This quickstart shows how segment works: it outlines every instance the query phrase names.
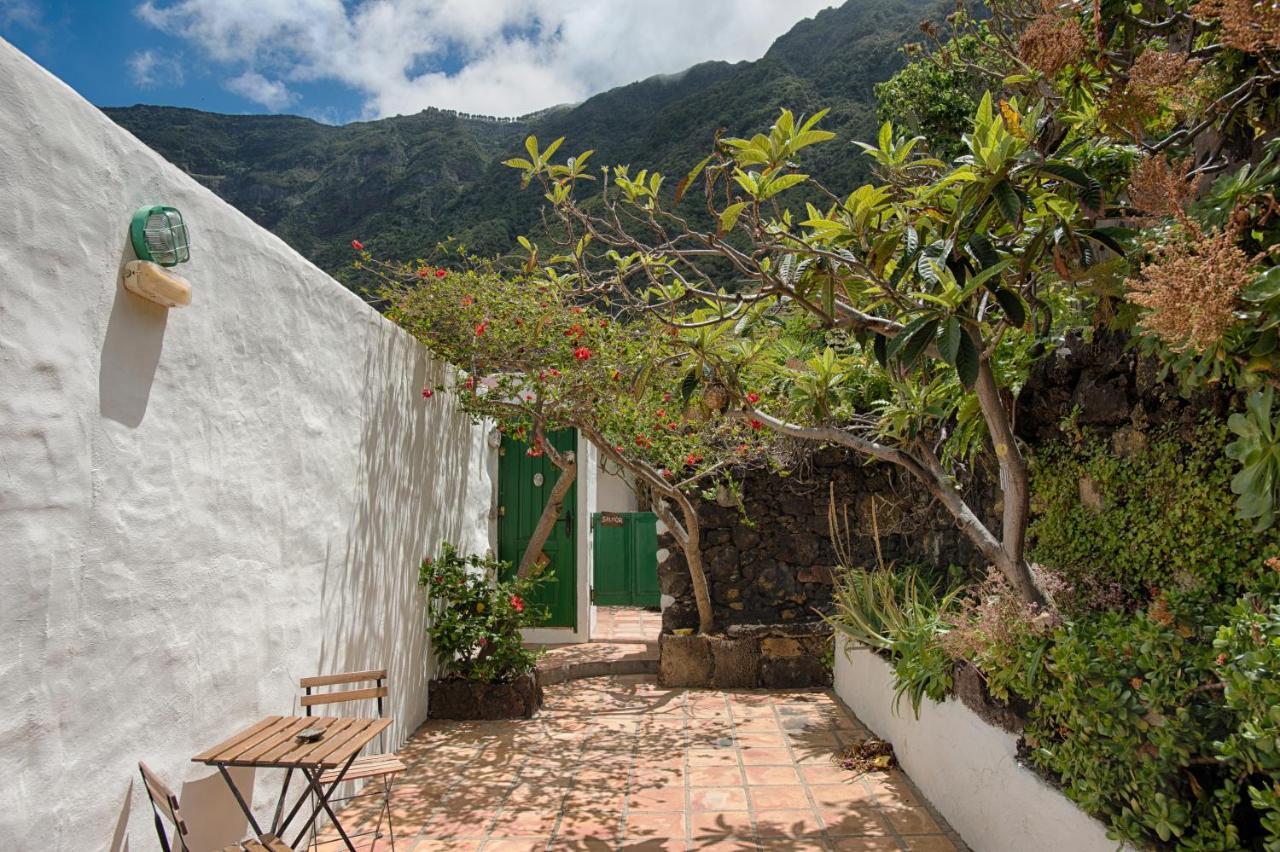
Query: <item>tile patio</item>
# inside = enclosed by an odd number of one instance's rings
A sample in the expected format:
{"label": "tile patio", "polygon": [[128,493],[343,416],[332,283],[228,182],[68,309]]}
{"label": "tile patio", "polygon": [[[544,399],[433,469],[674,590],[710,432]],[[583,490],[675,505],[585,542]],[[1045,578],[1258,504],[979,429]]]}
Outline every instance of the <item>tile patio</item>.
{"label": "tile patio", "polygon": [[[899,771],[859,777],[831,765],[830,758],[840,745],[866,732],[828,692],[734,692],[661,688],[650,675],[584,679],[548,687],[545,709],[533,720],[489,722],[427,722],[400,752],[409,769],[394,791],[397,849],[407,852],[497,852],[501,850],[837,850],[937,852],[966,849]],[[353,803],[343,814],[344,824],[355,831],[372,823],[377,804],[372,799]],[[374,847],[366,836],[362,850],[390,849],[385,837]]]}

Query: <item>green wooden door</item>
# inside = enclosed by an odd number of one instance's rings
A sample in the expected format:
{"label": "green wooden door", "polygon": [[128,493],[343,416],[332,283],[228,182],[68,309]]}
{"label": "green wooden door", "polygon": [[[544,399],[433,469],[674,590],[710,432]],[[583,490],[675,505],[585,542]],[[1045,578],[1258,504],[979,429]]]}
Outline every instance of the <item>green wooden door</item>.
{"label": "green wooden door", "polygon": [[[504,435],[500,451],[499,468],[499,491],[498,558],[514,566],[518,565],[547,500],[547,496],[561,473],[546,456],[530,457],[527,453],[529,445]],[[576,520],[576,484],[565,497],[560,517],[543,550],[550,561],[546,569],[551,575],[551,580],[540,587],[532,602],[549,609],[550,617],[544,626],[576,628],[576,552],[574,527]],[[576,430],[562,430],[548,435],[548,440],[558,451],[576,451]]]}
{"label": "green wooden door", "polygon": [[597,605],[658,607],[660,601],[656,565],[657,538],[656,533],[656,516],[649,512],[597,514],[593,515],[594,547],[594,601]]}

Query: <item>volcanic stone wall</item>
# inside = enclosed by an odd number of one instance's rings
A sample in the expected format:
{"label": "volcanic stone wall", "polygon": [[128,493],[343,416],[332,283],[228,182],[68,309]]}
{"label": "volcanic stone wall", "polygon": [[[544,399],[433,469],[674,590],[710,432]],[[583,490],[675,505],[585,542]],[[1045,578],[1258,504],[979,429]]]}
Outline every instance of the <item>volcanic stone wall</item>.
{"label": "volcanic stone wall", "polygon": [[[830,448],[817,451],[785,478],[769,471],[748,472],[741,483],[742,508],[704,500],[699,503],[703,566],[708,575],[717,629],[731,625],[797,623],[817,620],[830,609],[834,569],[840,564],[830,522],[830,508],[834,499],[837,523],[836,537],[853,565],[967,563],[973,556],[973,548],[943,509],[926,498],[918,484],[887,464],[867,464],[855,453]],[[659,582],[663,593],[675,599],[664,611],[664,631],[697,626],[697,616],[685,557],[667,535],[660,540]]]}

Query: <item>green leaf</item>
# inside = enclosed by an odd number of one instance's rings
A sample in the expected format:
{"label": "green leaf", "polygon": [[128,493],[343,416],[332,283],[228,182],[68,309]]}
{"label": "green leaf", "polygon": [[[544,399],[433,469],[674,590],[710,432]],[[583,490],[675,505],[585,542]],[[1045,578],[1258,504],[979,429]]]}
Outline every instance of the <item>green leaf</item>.
{"label": "green leaf", "polygon": [[678,205],[681,201],[690,184],[696,179],[710,161],[714,155],[708,155],[683,177],[678,183],[675,189],[674,204]]}
{"label": "green leaf", "polygon": [[937,346],[940,355],[947,364],[955,366],[961,341],[961,326],[957,317],[951,316],[943,323],[938,335]]}
{"label": "green leaf", "polygon": [[887,366],[888,362],[887,343],[886,337],[881,334],[875,334],[873,340],[873,353],[877,361],[882,368]]}
{"label": "green leaf", "polygon": [[979,364],[979,353],[968,330],[961,327],[960,332],[960,339],[955,362],[957,373],[963,385],[967,388],[971,388],[977,379]]}
{"label": "green leaf", "polygon": [[992,290],[997,301],[1011,324],[1016,327],[1022,327],[1026,321],[1026,311],[1021,299],[1017,294],[1005,288],[997,287]]}
{"label": "green leaf", "polygon": [[734,228],[742,212],[747,205],[747,202],[737,202],[726,207],[720,214],[720,229],[721,233],[727,233]]}
{"label": "green leaf", "polygon": [[900,351],[899,360],[906,367],[913,365],[920,355],[933,340],[937,330],[938,324],[937,319],[930,319],[915,331],[903,345]]}
{"label": "green leaf", "polygon": [[1005,219],[1012,225],[1016,226],[1020,220],[1022,205],[1021,200],[1011,184],[1006,180],[1000,180],[992,189],[993,195],[1000,210]]}

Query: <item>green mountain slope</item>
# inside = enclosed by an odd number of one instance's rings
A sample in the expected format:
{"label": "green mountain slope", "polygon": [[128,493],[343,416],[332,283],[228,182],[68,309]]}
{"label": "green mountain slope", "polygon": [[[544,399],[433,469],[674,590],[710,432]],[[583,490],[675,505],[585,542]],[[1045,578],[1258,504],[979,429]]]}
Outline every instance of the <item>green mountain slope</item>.
{"label": "green mountain slope", "polygon": [[[825,125],[845,141],[873,137],[876,124],[873,85],[891,76],[903,63],[898,47],[913,37],[920,19],[935,12],[936,0],[852,0],[796,25],[755,62],[706,62],[676,75],[656,77],[607,91],[576,106],[549,110],[517,120],[493,120],[437,110],[335,127],[293,116],[238,116],[153,106],[105,109],[112,119],[341,280],[349,277],[350,239],[359,238],[380,256],[408,258],[425,254],[439,240],[451,234],[482,253],[507,251],[517,235],[537,228],[541,193],[518,190],[517,175],[500,161],[518,153],[530,132],[545,140],[566,136],[566,153],[594,148],[596,164],[632,163],[679,174],[704,156],[718,127],[734,135],[766,129],[782,106],[806,113],[832,108]],[[866,176],[866,160],[845,143],[824,146],[806,166],[836,188],[846,188]]]}

